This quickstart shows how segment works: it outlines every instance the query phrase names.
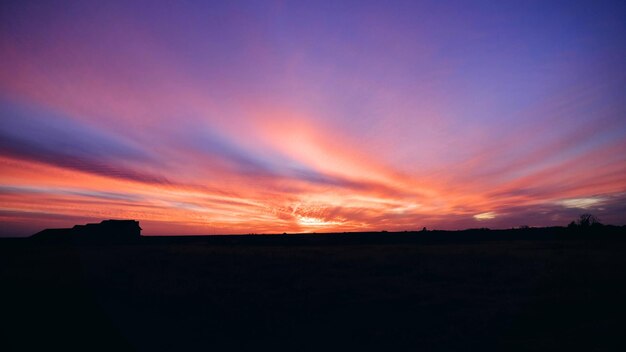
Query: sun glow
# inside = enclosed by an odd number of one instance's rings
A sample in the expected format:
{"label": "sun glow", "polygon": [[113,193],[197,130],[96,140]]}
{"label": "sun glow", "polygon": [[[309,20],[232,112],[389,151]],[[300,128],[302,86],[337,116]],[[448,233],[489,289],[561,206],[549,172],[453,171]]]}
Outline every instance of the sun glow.
{"label": "sun glow", "polygon": [[335,221],[326,221],[322,219],[313,217],[305,216],[298,216],[298,223],[302,226],[306,227],[308,226],[317,227],[334,226],[339,225],[342,223]]}

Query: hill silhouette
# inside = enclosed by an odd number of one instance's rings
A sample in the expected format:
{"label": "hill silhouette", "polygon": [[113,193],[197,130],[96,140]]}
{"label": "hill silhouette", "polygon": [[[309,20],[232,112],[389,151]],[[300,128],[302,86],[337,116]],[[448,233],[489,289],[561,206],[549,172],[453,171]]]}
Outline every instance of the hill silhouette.
{"label": "hill silhouette", "polygon": [[255,235],[209,235],[141,236],[141,228],[137,220],[105,220],[101,222],[60,229],[45,229],[31,236],[32,240],[43,242],[62,242],[71,241],[105,243],[113,243],[128,242],[169,244],[182,243],[239,244],[278,244],[282,245],[325,244],[381,244],[465,242],[505,240],[547,240],[588,237],[595,238],[606,238],[623,235],[626,226],[601,225],[596,219],[592,226],[586,222],[590,215],[584,214],[578,222],[572,222],[566,227],[557,226],[551,227],[531,227],[525,226],[518,228],[493,230],[488,228],[483,228],[460,230],[428,230],[424,228],[418,231],[339,232],[317,233],[291,233]]}
{"label": "hill silhouette", "polygon": [[141,228],[138,221],[132,220],[104,220],[99,223],[91,223],[83,225],[76,225],[72,228],[46,229],[39,232],[31,236],[34,240],[58,242],[59,241],[78,241],[101,242],[115,242],[134,241],[140,238],[141,232]]}

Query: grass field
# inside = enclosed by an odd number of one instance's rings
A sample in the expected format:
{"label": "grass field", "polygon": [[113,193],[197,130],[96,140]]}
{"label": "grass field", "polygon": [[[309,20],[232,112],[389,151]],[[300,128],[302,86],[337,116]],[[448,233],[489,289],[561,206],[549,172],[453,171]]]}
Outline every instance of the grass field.
{"label": "grass field", "polygon": [[263,350],[267,348],[295,350],[492,350],[625,350],[626,239],[578,239],[562,240],[501,240],[435,243],[323,244],[291,242],[287,245],[255,243],[219,244],[201,241],[173,243],[152,242],[110,245],[68,244],[41,244],[20,240],[0,242],[0,267],[3,343],[16,350],[71,348],[85,350]]}

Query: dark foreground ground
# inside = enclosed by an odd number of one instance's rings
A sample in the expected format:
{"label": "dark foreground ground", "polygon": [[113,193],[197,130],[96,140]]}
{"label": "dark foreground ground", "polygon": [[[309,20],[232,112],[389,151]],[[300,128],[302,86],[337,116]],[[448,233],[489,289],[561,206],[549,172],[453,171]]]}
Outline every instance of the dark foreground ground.
{"label": "dark foreground ground", "polygon": [[279,239],[195,240],[142,239],[132,244],[41,243],[20,239],[0,241],[0,316],[2,321],[0,350],[102,350],[273,350],[420,350],[424,351],[545,350],[626,351],[626,236],[595,237],[590,235],[502,238],[430,240],[374,240],[352,241]]}

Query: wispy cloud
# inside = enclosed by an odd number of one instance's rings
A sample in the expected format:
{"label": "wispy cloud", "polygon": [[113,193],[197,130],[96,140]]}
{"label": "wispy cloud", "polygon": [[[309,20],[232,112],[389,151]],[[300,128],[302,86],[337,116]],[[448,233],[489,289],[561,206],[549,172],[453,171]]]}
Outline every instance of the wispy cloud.
{"label": "wispy cloud", "polygon": [[36,161],[61,167],[113,177],[133,180],[141,182],[163,183],[167,182],[165,178],[156,174],[141,171],[140,165],[158,164],[155,158],[132,143],[121,138],[90,127],[79,122],[50,113],[19,107],[3,102],[0,106],[0,113],[4,117],[0,127],[0,155]]}
{"label": "wispy cloud", "polygon": [[593,212],[606,222],[626,223],[623,195],[626,190],[626,110],[623,97],[626,74],[623,14],[604,3],[596,3],[546,11],[526,6],[418,2],[364,3],[328,7],[321,3],[286,3],[279,6],[245,1],[239,4],[204,2],[145,7],[135,3],[100,4],[78,2],[60,7],[47,4],[34,7],[16,1],[6,5],[0,15],[0,209],[5,227],[23,234],[36,215],[55,224],[107,217],[130,217],[142,220],[147,234],[324,231],[430,228],[499,227],[566,224],[581,211]]}

